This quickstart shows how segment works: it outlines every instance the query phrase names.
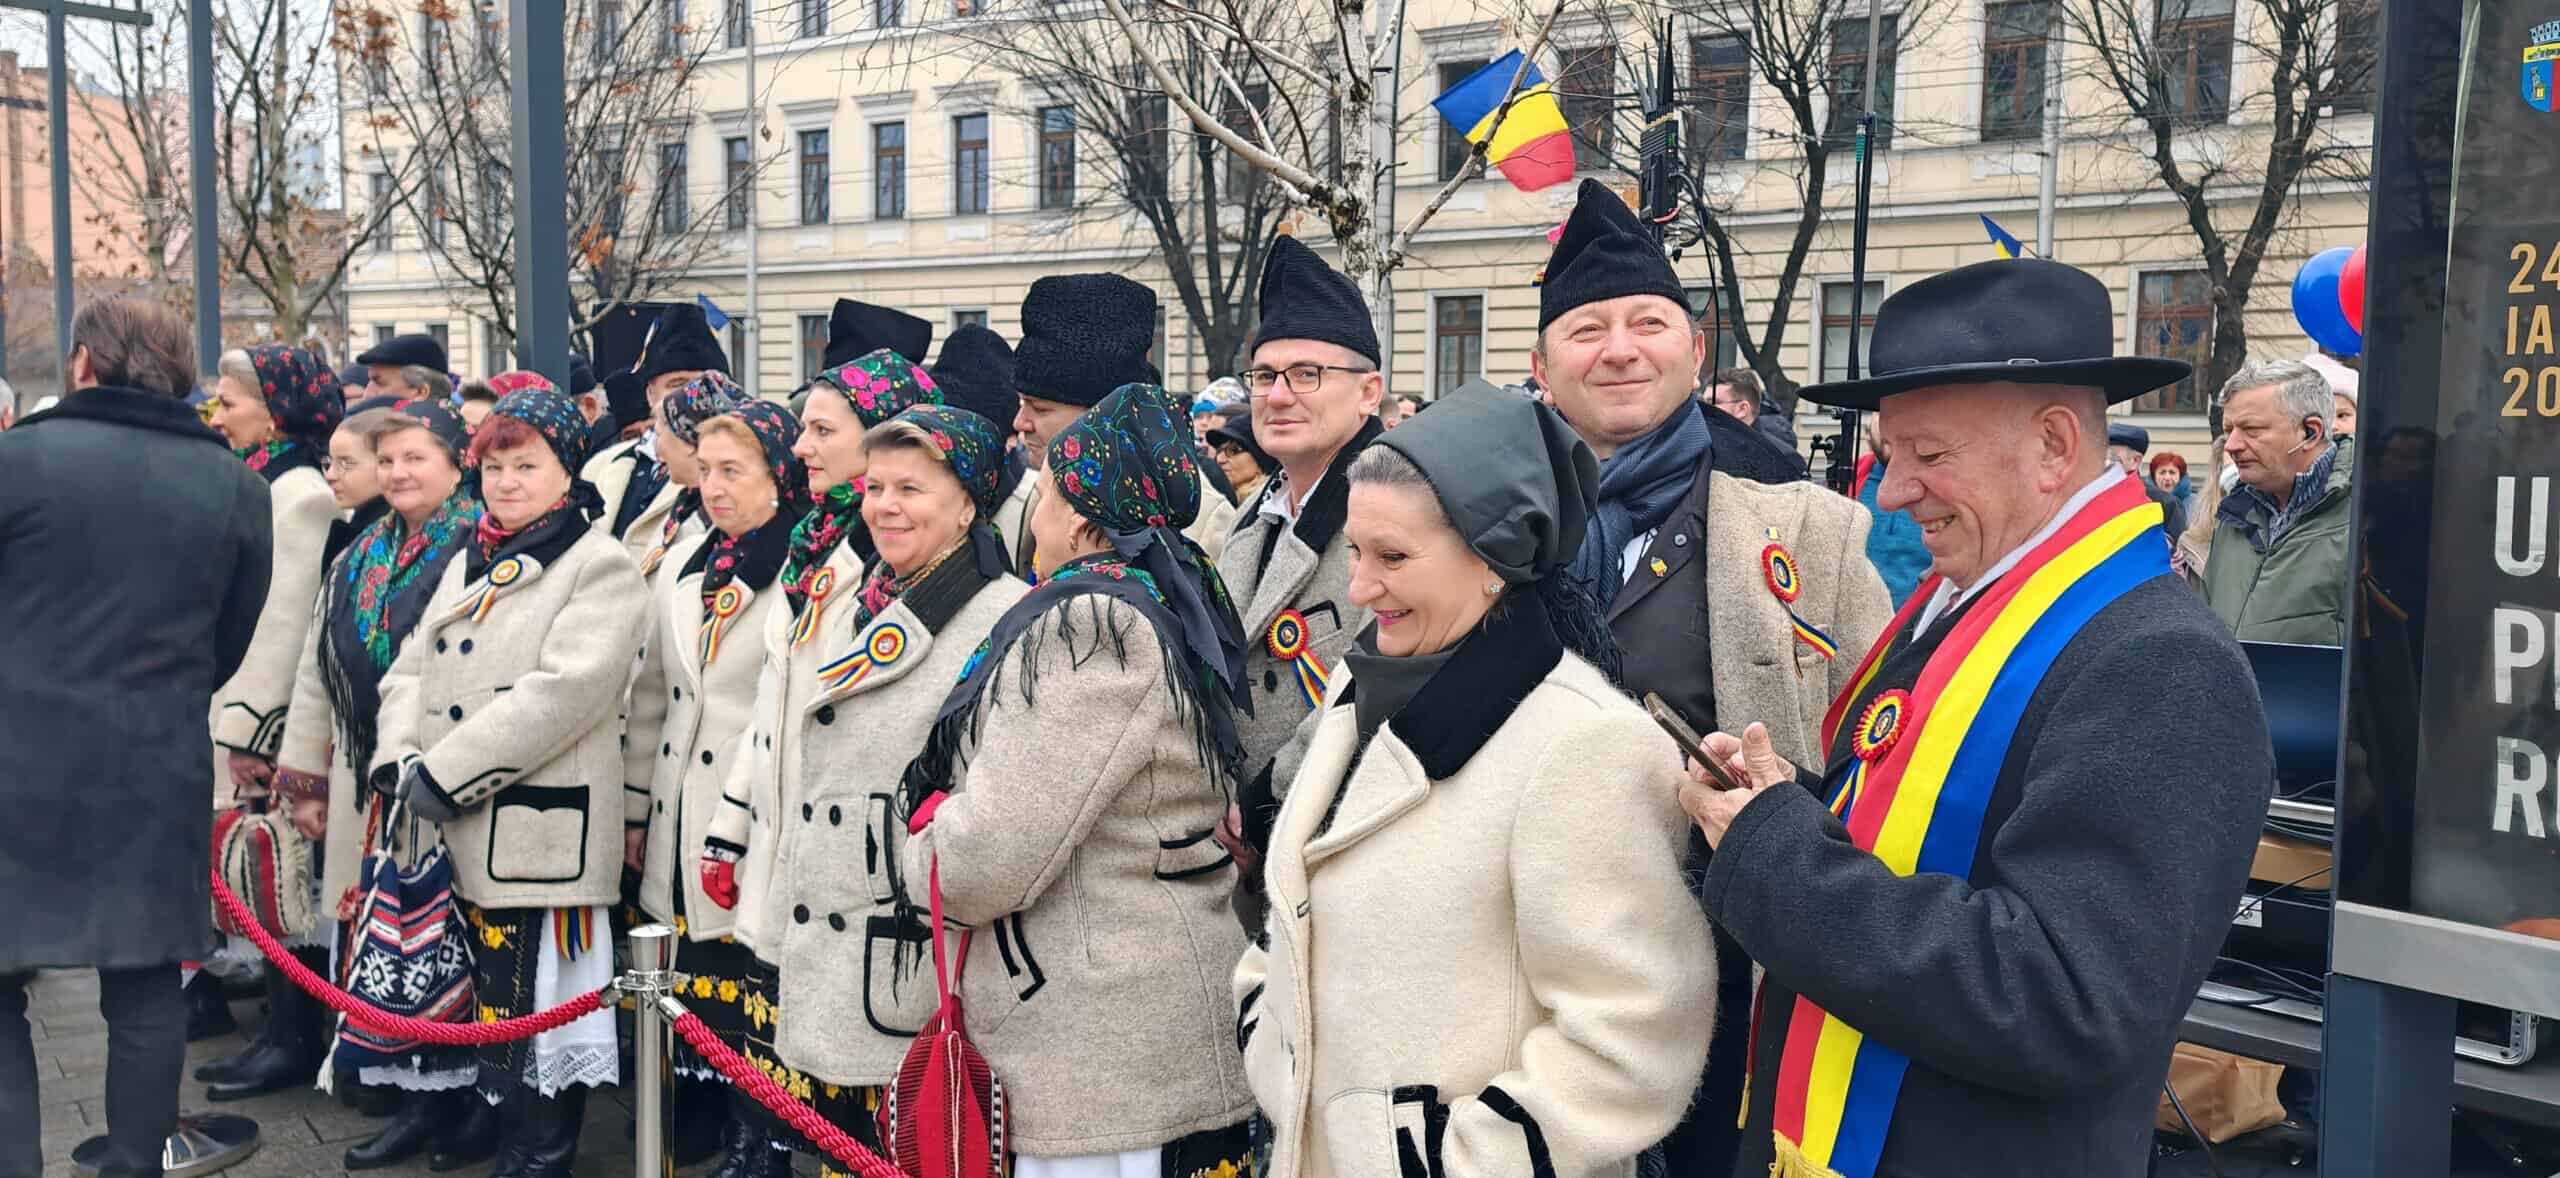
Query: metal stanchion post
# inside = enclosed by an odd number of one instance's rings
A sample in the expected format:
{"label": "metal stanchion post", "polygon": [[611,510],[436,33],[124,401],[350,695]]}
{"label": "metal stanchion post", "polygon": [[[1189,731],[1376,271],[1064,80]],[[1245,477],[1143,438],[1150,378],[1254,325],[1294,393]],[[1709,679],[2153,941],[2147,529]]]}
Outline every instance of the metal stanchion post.
{"label": "metal stanchion post", "polygon": [[663,1111],[666,1038],[669,1026],[659,1009],[659,1001],[674,988],[673,967],[676,948],[676,930],[669,925],[652,923],[631,930],[631,968],[618,985],[635,998],[635,1166],[635,1178],[660,1178],[666,1172],[663,1143]]}

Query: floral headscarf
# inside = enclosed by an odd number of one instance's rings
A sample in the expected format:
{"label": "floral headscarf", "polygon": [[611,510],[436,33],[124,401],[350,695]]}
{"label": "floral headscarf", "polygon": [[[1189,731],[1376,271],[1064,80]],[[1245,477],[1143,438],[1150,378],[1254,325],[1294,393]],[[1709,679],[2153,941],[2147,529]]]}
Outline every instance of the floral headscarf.
{"label": "floral headscarf", "polygon": [[[1115,553],[1095,558],[1106,565],[1117,562],[1130,574],[1142,574],[1182,625],[1182,639],[1203,670],[1232,685],[1240,681],[1243,646],[1241,628],[1221,577],[1204,552],[1178,530],[1195,521],[1202,500],[1195,447],[1188,422],[1178,420],[1161,388],[1136,383],[1121,386],[1060,432],[1048,448],[1047,463],[1063,499],[1111,538]],[[1081,569],[1119,576],[1119,570]]]}
{"label": "floral headscarf", "polygon": [[[942,393],[925,370],[892,350],[879,349],[823,373],[811,384],[813,390],[823,387],[843,396],[866,429],[919,404],[942,404]],[[795,616],[806,604],[810,583],[832,552],[860,526],[861,485],[855,480],[846,480],[817,498],[812,510],[803,517],[792,538],[790,552],[780,574]]]}
{"label": "floral headscarf", "polygon": [[940,451],[976,508],[979,520],[990,520],[1002,502],[1004,442],[993,423],[976,412],[929,403],[908,408],[892,419],[920,425]]}
{"label": "floral headscarf", "polygon": [[786,406],[755,398],[745,401],[721,415],[734,418],[746,425],[759,441],[780,502],[785,509],[806,509],[811,502],[806,466],[792,450],[802,431],[801,422]]}
{"label": "floral headscarf", "polygon": [[590,429],[572,399],[556,391],[549,381],[537,374],[514,372],[490,379],[493,389],[502,382],[515,381],[494,406],[491,415],[515,418],[534,428],[574,480],[587,456]]}
{"label": "floral headscarf", "polygon": [[699,595],[707,617],[719,617],[721,591],[733,582],[744,582],[749,589],[761,590],[769,586],[788,556],[790,537],[809,504],[805,467],[790,449],[800,434],[800,422],[784,406],[761,400],[749,400],[724,415],[745,424],[759,441],[776,491],[777,512],[764,523],[740,536],[715,529],[685,568],[687,574],[698,569],[704,574]]}
{"label": "floral headscarf", "polygon": [[547,378],[538,373],[526,370],[511,370],[489,378],[485,384],[502,399],[511,393],[528,389],[556,393],[560,390]]}
{"label": "floral headscarf", "polygon": [[662,399],[659,408],[660,420],[670,433],[689,446],[699,444],[698,427],[702,421],[734,410],[750,400],[738,384],[726,374],[715,370],[706,370]]}
{"label": "floral headscarf", "polygon": [[240,455],[252,469],[273,478],[296,465],[317,465],[318,455],[325,452],[331,435],[344,418],[344,393],[335,376],[317,357],[303,349],[271,344],[248,349],[247,355],[277,433],[277,439]]}

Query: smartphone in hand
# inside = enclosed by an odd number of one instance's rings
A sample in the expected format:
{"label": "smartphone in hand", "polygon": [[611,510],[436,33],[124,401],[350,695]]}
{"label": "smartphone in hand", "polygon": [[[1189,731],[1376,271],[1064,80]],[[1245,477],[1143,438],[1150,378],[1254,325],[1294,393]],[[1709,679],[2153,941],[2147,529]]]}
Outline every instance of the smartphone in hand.
{"label": "smartphone in hand", "polygon": [[1740,790],[1748,788],[1734,778],[1727,767],[1708,755],[1703,746],[1703,740],[1687,722],[1656,693],[1647,692],[1643,700],[1647,712],[1693,762],[1703,765],[1723,790]]}

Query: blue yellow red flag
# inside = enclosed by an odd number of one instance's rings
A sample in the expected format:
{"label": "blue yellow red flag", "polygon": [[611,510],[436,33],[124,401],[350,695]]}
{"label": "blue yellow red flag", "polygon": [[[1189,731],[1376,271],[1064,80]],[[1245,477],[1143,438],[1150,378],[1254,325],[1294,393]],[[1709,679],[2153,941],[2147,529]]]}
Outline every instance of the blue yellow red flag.
{"label": "blue yellow red flag", "polygon": [[[1432,101],[1434,108],[1472,144],[1486,144],[1486,158],[1518,189],[1530,192],[1574,178],[1574,139],[1551,87],[1537,67],[1516,49],[1474,71]],[[1506,110],[1503,99],[1507,93],[1512,98]],[[1515,74],[1520,82],[1513,92]]]}

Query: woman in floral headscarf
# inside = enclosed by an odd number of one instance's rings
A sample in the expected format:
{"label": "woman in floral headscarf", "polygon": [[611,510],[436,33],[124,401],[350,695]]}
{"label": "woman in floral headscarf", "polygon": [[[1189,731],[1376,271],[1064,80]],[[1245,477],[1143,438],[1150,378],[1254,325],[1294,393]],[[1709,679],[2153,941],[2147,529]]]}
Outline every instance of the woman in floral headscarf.
{"label": "woman in floral headscarf", "polygon": [[[306,350],[271,345],[225,353],[218,361],[213,425],[269,487],[273,546],[268,591],[245,659],[212,698],[213,808],[266,805],[306,638],[321,584],[328,538],[339,507],[321,469],[331,436],[342,418],[344,403],[333,372]],[[320,1009],[272,969],[267,980],[269,1023],[247,1050],[204,1069],[218,1099],[241,1099],[310,1081],[322,1053]],[[325,971],[330,931],[318,926],[291,942],[305,964]]]}
{"label": "woman in floral headscarf", "polygon": [[661,400],[657,410],[660,428],[654,446],[671,482],[681,487],[666,518],[660,523],[657,541],[639,562],[643,576],[654,579],[669,553],[683,537],[700,533],[704,525],[699,463],[696,454],[701,423],[748,403],[748,396],[726,373],[707,369]]}
{"label": "woman in floral headscarf", "polygon": [[876,1141],[876,1099],[935,1003],[930,971],[918,972],[925,929],[888,900],[897,893],[894,848],[904,833],[894,814],[900,772],[925,742],[945,695],[989,630],[1023,591],[990,524],[1002,499],[1002,439],[992,422],[966,410],[919,404],[870,429],[864,437],[862,515],[878,556],[859,584],[837,580],[839,565],[820,565],[799,610],[776,613],[746,762],[731,783],[702,850],[703,892],[715,903],[736,904],[736,935],[754,946],[759,964],[750,992],[748,1055],[839,1126],[862,1140]]}
{"label": "woman in floral headscarf", "polygon": [[852,571],[839,579],[851,583],[875,555],[861,516],[866,432],[913,405],[942,403],[941,392],[924,369],[889,349],[880,349],[822,373],[804,390],[803,433],[793,452],[806,464],[815,506],[796,530],[782,578],[794,595],[795,613],[811,578],[843,550]]}
{"label": "woman in floral headscarf", "polygon": [[[624,841],[611,817],[625,813],[622,704],[649,619],[647,589],[620,540],[592,523],[603,505],[594,488],[576,477],[591,431],[569,398],[545,387],[521,387],[503,397],[472,439],[485,512],[458,557],[450,561],[420,620],[382,680],[379,733],[366,784],[440,826],[453,868],[453,891],[473,932],[475,994],[482,1022],[535,1012],[607,983],[612,971],[606,907],[619,899]],[[497,1174],[510,1178],[565,1178],[573,1164],[587,1090],[620,1076],[612,1015],[602,1010],[532,1039],[480,1047],[477,1087],[482,1100],[501,1107]]]}
{"label": "woman in floral headscarf", "polygon": [[[385,513],[354,535],[323,581],[319,615],[308,634],[275,783],[276,793],[291,802],[296,825],[307,835],[325,836],[321,892],[323,914],[352,920],[361,865],[382,838],[379,807],[359,784],[375,752],[383,675],[425,612],[446,568],[470,540],[482,516],[481,504],[463,487],[462,466],[468,440],[461,418],[439,402],[412,401],[358,415],[345,430],[362,427],[366,448],[359,458],[376,462]],[[341,1050],[341,1064],[352,1062],[351,1082],[401,1093],[400,1110],[377,1134],[349,1148],[344,1163],[351,1172],[395,1164],[433,1145],[442,1170],[485,1159],[494,1151],[494,1120],[487,1105],[467,1096],[478,1072],[470,1050],[420,1045],[396,1057]]]}
{"label": "woman in floral headscarf", "polygon": [[1032,521],[1042,583],[996,623],[984,655],[947,698],[933,736],[902,782],[909,834],[898,853],[906,907],[923,906],[935,877],[945,917],[994,932],[973,940],[961,989],[977,1042],[1008,1092],[1006,1127],[1022,1178],[1099,1172],[1183,1176],[1247,1165],[1246,1121],[1254,1109],[1236,1050],[1226,980],[1244,939],[1227,909],[1227,855],[1214,838],[1240,756],[1232,713],[1240,697],[1240,627],[1215,569],[1180,529],[1197,518],[1201,489],[1189,427],[1157,388],[1127,384],[1109,395],[1052,440]]}
{"label": "woman in floral headscarf", "polygon": [[[788,409],[764,400],[736,403],[724,413],[682,424],[663,409],[698,404],[704,380],[700,378],[662,402],[660,453],[674,475],[681,465],[698,465],[698,501],[710,528],[675,542],[653,584],[655,624],[633,688],[625,781],[633,783],[627,815],[627,865],[640,874],[639,906],[649,917],[672,924],[686,939],[687,1005],[733,1047],[743,1047],[748,1025],[743,1003],[753,954],[732,935],[734,920],[721,896],[706,897],[698,865],[707,831],[722,807],[722,787],[742,753],[741,736],[753,716],[768,620],[788,614],[777,580],[794,527],[808,508],[807,475],[792,449],[802,429]],[[755,1178],[788,1176],[790,1154],[769,1144],[748,1098],[731,1093],[726,1175]],[[681,1043],[675,1053],[678,1099],[716,1109],[721,1076]]]}

